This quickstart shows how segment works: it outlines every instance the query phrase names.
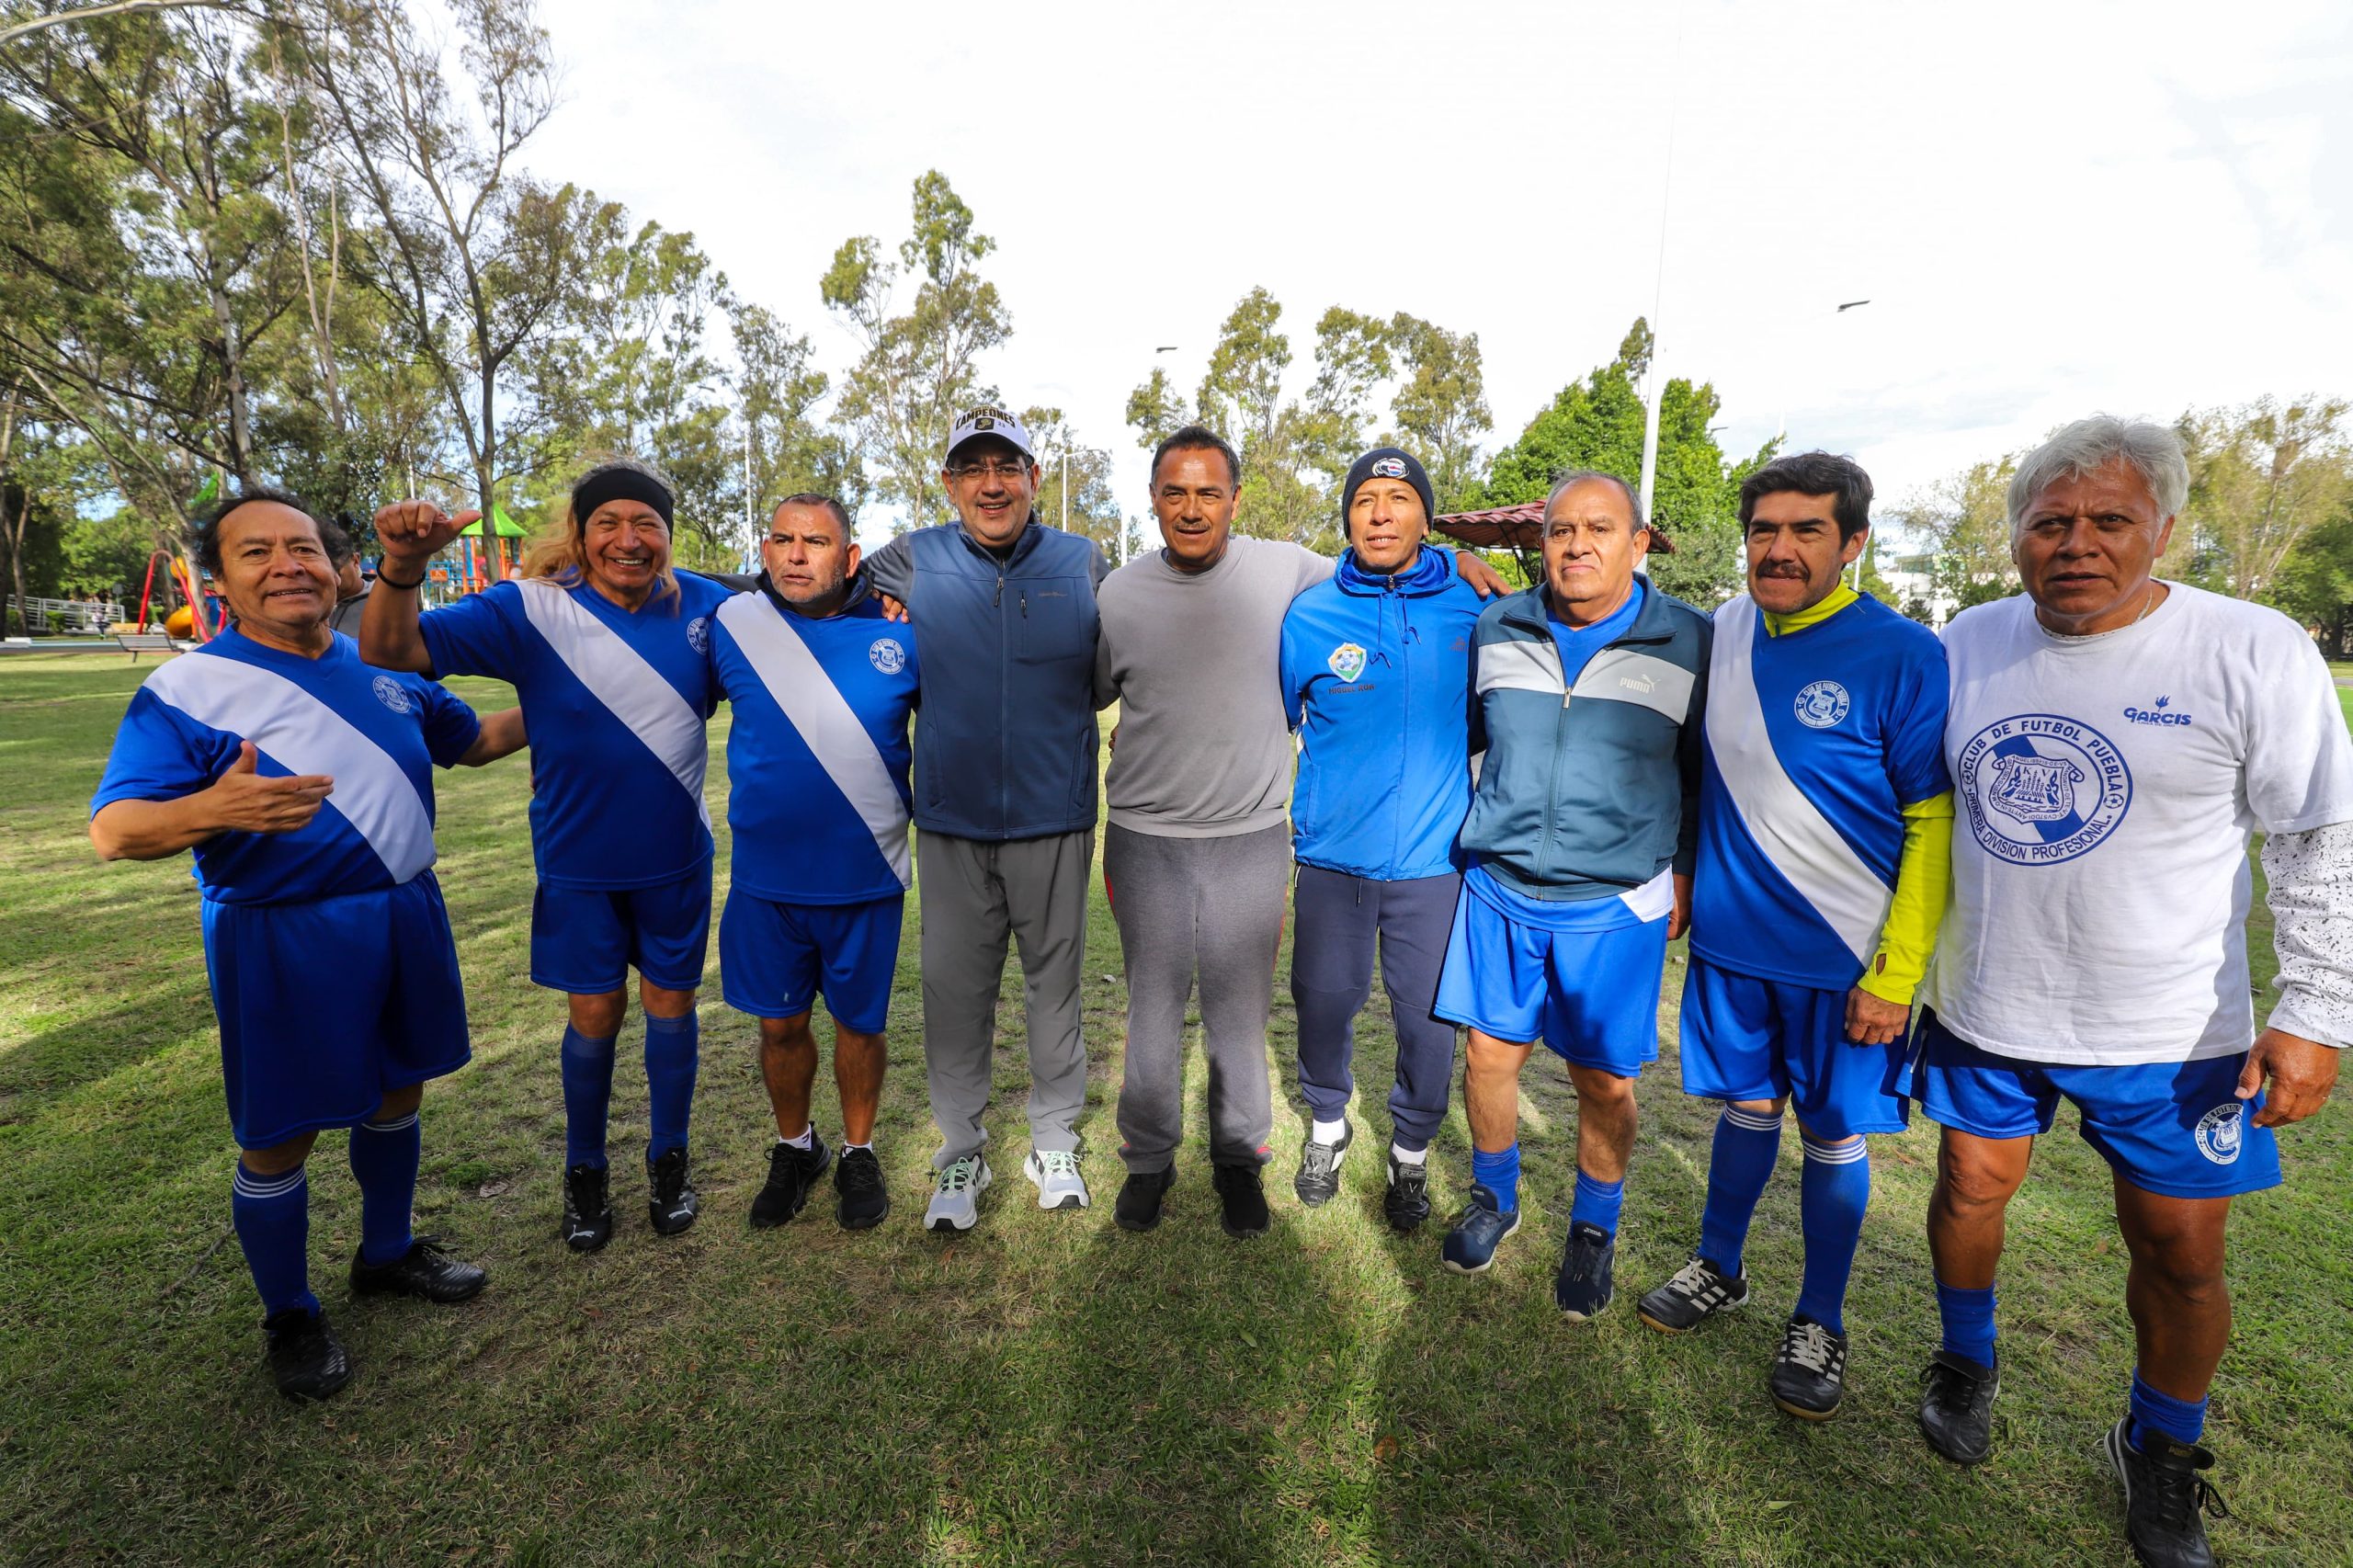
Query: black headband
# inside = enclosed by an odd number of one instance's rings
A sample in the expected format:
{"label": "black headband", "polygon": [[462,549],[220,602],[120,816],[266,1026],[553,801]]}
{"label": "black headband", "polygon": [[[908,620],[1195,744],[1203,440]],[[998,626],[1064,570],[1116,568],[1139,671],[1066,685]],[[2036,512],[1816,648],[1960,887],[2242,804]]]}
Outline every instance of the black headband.
{"label": "black headband", "polygon": [[658,512],[666,528],[672,524],[674,501],[669,489],[651,475],[631,467],[612,466],[592,471],[578,482],[572,494],[572,508],[575,525],[583,527],[598,507],[616,499],[637,500]]}

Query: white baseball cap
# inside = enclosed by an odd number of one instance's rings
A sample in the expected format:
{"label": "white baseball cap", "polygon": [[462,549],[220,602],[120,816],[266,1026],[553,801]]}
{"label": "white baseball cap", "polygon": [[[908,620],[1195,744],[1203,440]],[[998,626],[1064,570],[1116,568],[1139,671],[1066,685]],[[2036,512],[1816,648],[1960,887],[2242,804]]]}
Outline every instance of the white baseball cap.
{"label": "white baseball cap", "polygon": [[1018,417],[1003,408],[983,404],[968,411],[959,418],[951,429],[947,447],[946,458],[951,460],[958,448],[975,437],[993,436],[1010,443],[1026,458],[1035,462],[1035,454],[1029,434]]}

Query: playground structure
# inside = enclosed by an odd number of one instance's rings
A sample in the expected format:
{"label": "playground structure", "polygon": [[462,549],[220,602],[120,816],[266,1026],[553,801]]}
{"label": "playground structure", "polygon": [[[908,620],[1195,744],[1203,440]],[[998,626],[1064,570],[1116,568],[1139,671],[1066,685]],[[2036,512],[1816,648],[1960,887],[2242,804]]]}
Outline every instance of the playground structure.
{"label": "playground structure", "polygon": [[214,598],[209,619],[206,603],[210,597],[203,591],[194,564],[185,557],[159,549],[151,553],[141,594],[136,631],[143,634],[148,629],[155,599],[157,564],[164,563],[165,586],[177,589],[183,602],[179,607],[156,619],[165,632],[175,638],[208,642],[226,626],[226,605]]}
{"label": "playground structure", "polygon": [[519,569],[527,530],[510,517],[502,504],[494,503],[488,522],[478,515],[460,530],[457,542],[458,559],[453,567],[437,562],[428,571],[428,580],[453,596],[483,591]]}

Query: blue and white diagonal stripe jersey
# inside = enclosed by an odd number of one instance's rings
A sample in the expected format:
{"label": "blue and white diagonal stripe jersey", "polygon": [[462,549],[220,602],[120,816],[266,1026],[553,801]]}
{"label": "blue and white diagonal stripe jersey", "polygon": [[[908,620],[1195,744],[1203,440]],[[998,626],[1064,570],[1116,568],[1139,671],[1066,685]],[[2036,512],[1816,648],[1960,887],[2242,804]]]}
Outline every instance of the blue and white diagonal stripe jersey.
{"label": "blue and white diagonal stripe jersey", "polygon": [[1859,597],[1820,622],[1772,636],[1753,600],[1742,594],[1717,611],[1706,713],[1699,853],[1693,885],[1692,950],[1713,965],[1751,976],[1828,990],[1852,986],[1874,955],[1896,881],[1904,840],[1903,809],[1950,790],[1942,752],[1949,685],[1944,651],[1934,633],[1869,597]]}
{"label": "blue and white diagonal stripe jersey", "polygon": [[714,849],[701,792],[707,759],[706,723],[718,700],[706,653],[712,617],[730,591],[707,578],[680,571],[677,596],[657,595],[631,613],[585,585],[568,587],[544,578],[505,583],[420,617],[420,631],[437,675],[481,674],[508,680],[517,687],[530,741],[533,791],[530,818],[540,881],[551,886],[591,891],[638,888],[672,880],[709,859]]}
{"label": "blue and white diagonal stripe jersey", "polygon": [[264,646],[231,629],[202,647],[158,666],[131,699],[92,804],[92,812],[120,800],[169,801],[207,789],[237,760],[244,740],[255,744],[261,776],[332,775],[334,792],[304,828],[286,834],[224,833],[194,846],[194,872],[204,898],[221,903],[296,903],[396,886],[428,869],[434,861],[432,766],[452,767],[475,744],[480,725],[470,707],[430,680],[365,665],[352,639],[338,634],[317,660]]}
{"label": "blue and white diagonal stripe jersey", "polygon": [[899,894],[912,881],[908,832],[911,800],[909,722],[915,707],[919,670],[913,628],[885,619],[876,601],[860,594],[838,614],[813,619],[781,608],[767,593],[755,590],[731,597],[718,611],[709,653],[716,679],[733,710],[728,744],[732,886],[778,903],[824,904],[862,902]]}

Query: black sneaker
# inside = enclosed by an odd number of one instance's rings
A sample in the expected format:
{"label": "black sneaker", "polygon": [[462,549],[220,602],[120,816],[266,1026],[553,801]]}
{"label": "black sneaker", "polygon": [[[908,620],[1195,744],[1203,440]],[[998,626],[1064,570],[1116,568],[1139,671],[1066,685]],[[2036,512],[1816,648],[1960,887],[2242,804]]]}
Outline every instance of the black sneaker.
{"label": "black sneaker", "polygon": [[1999,1390],[1998,1368],[1989,1369],[1940,1348],[1923,1373],[1924,1393],[1917,1421],[1932,1448],[1948,1460],[1962,1465],[1976,1465],[1989,1455],[1991,1444],[1991,1406]]}
{"label": "black sneaker", "polygon": [[889,1212],[890,1203],[878,1157],[870,1147],[846,1147],[835,1169],[835,1184],[837,1195],[837,1221],[842,1229],[854,1231],[872,1228],[880,1224]]}
{"label": "black sneaker", "polygon": [[1164,1195],[1175,1183],[1174,1165],[1157,1172],[1131,1172],[1115,1199],[1114,1219],[1118,1227],[1133,1232],[1147,1232],[1161,1222]]}
{"label": "black sneaker", "polygon": [[487,1282],[486,1269],[452,1257],[435,1236],[417,1236],[401,1257],[381,1266],[369,1266],[356,1253],[351,1266],[349,1282],[354,1294],[398,1294],[442,1303],[460,1302],[479,1293]]}
{"label": "black sneaker", "polygon": [[2202,1511],[2221,1519],[2230,1517],[2222,1498],[2201,1473],[2213,1466],[2213,1454],[2201,1447],[2181,1443],[2162,1433],[2143,1432],[2142,1449],[2131,1446],[2129,1417],[2119,1421],[2104,1438],[2103,1449],[2125,1488],[2127,1537],[2137,1561],[2150,1568],[2211,1568],[2213,1559],[2200,1516]]}
{"label": "black sneaker", "polygon": [[1747,1303],[1750,1290],[1745,1275],[1728,1276],[1695,1252],[1688,1263],[1666,1281],[1640,1299],[1636,1310],[1641,1322],[1665,1334],[1685,1334],[1716,1312],[1737,1310]]}
{"label": "black sneaker", "polygon": [[1311,1135],[1305,1143],[1294,1184],[1295,1194],[1305,1207],[1320,1207],[1336,1196],[1339,1189],[1339,1166],[1354,1140],[1354,1125],[1344,1119],[1342,1137],[1336,1144],[1323,1143]]}
{"label": "black sneaker", "polygon": [[1615,1298],[1611,1273],[1615,1246],[1614,1236],[1590,1222],[1573,1222],[1555,1282],[1555,1303],[1570,1322],[1582,1322],[1598,1315]]}
{"label": "black sneaker", "polygon": [[765,1184],[751,1204],[748,1221],[756,1228],[769,1228],[788,1222],[803,1209],[818,1179],[832,1160],[831,1152],[813,1126],[811,1148],[803,1149],[779,1140],[771,1149],[769,1172]]}
{"label": "black sneaker", "polygon": [[1263,1192],[1261,1170],[1256,1164],[1220,1164],[1213,1167],[1213,1183],[1222,1205],[1221,1224],[1226,1234],[1239,1239],[1266,1233],[1270,1225],[1270,1212]]}
{"label": "black sneaker", "polygon": [[1392,1228],[1401,1233],[1410,1233],[1429,1219],[1432,1210],[1428,1194],[1427,1161],[1415,1164],[1399,1160],[1392,1149],[1387,1161],[1387,1184],[1383,1200],[1383,1215]]}
{"label": "black sneaker", "polygon": [[1836,1415],[1843,1400],[1843,1375],[1848,1354],[1848,1339],[1808,1319],[1791,1318],[1786,1325],[1769,1378],[1769,1388],[1776,1405],[1788,1414],[1808,1421],[1826,1421]]}
{"label": "black sneaker", "polygon": [[689,1182],[688,1157],[686,1148],[673,1148],[649,1163],[649,1216],[654,1230],[663,1235],[677,1235],[692,1226],[699,1211],[699,1196]]}
{"label": "black sneaker", "polygon": [[565,1177],[565,1199],[561,1236],[573,1251],[585,1253],[598,1250],[609,1242],[613,1221],[608,1194],[607,1167],[582,1164],[568,1168]]}
{"label": "black sneaker", "polygon": [[270,1315],[264,1324],[269,1366],[280,1394],[300,1402],[323,1401],[349,1383],[353,1371],[345,1348],[328,1325],[324,1314],[296,1307]]}

